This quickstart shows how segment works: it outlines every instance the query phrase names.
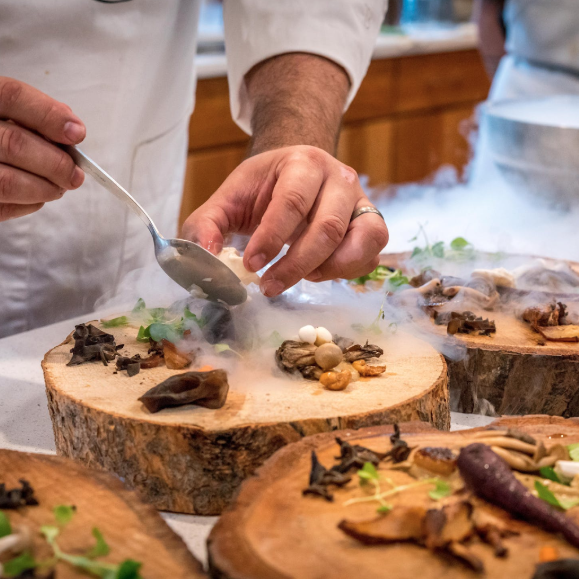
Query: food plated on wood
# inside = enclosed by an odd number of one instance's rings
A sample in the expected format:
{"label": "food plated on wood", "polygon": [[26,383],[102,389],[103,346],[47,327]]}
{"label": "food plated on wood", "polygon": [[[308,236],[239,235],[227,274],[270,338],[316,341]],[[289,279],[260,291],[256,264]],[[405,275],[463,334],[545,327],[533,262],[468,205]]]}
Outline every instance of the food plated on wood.
{"label": "food plated on wood", "polygon": [[141,299],[132,310],[114,317],[79,324],[65,342],[48,353],[43,364],[50,410],[58,452],[117,473],[146,500],[162,509],[199,514],[216,514],[229,504],[242,481],[280,447],[308,435],[341,427],[358,427],[420,418],[446,430],[449,426],[449,407],[445,362],[432,346],[401,330],[378,334],[351,327],[360,316],[341,303],[338,316],[336,305],[323,306],[283,301],[267,305],[265,316],[258,295],[238,309],[194,299],[165,308],[150,308]]}
{"label": "food plated on wood", "polygon": [[453,410],[497,415],[539,413],[567,416],[579,416],[579,400],[576,377],[576,358],[579,351],[579,265],[569,262],[518,255],[492,254],[476,251],[464,238],[458,238],[448,245],[440,243],[415,248],[414,252],[382,255],[382,266],[371,274],[351,282],[359,291],[380,291],[388,294],[385,304],[386,313],[401,312],[400,316],[431,336],[445,354],[448,365]]}
{"label": "food plated on wood", "polygon": [[134,492],[127,490],[119,480],[106,473],[91,471],[67,459],[43,455],[1,450],[0,455],[0,577],[26,579],[78,579],[97,576],[103,579],[149,579],[168,577],[193,579],[204,577],[201,565],[189,552],[183,542],[167,525],[153,508],[140,502]]}
{"label": "food plated on wood", "polygon": [[511,577],[535,579],[564,576],[551,574],[566,569],[579,571],[579,470],[571,467],[578,464],[579,427],[575,422],[548,416],[501,419],[488,428],[442,434],[420,423],[317,435],[280,450],[260,470],[257,477],[245,483],[232,509],[223,515],[212,532],[208,541],[210,562],[214,575],[228,579],[274,577],[320,577],[331,570],[331,577],[389,577],[396,579],[419,577]]}

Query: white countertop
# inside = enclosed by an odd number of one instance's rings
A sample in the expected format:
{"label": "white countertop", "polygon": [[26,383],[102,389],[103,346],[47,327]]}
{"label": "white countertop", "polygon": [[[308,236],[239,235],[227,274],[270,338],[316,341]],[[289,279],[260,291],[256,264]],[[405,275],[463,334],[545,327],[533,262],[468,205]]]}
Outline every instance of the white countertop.
{"label": "white countertop", "polygon": [[[6,338],[0,340],[0,385],[2,392],[0,399],[0,448],[32,452],[55,454],[55,447],[51,423],[47,406],[43,376],[40,363],[45,353],[53,347],[63,341],[74,328],[75,323],[100,318],[102,315],[94,314],[48,326]],[[218,517],[203,517],[163,513],[163,517],[175,532],[179,534],[196,557],[206,563],[205,540]],[[491,422],[492,418],[452,413],[452,429],[458,430],[483,425]]]}
{"label": "white countertop", "polygon": [[[406,34],[380,33],[373,54],[374,59],[392,58],[403,56],[472,49],[478,47],[478,33],[477,26],[473,23],[466,23],[450,27],[422,28],[406,29]],[[201,79],[206,78],[222,77],[226,75],[226,55],[222,53],[209,53],[207,54],[198,54],[196,58],[196,69],[197,77]]]}

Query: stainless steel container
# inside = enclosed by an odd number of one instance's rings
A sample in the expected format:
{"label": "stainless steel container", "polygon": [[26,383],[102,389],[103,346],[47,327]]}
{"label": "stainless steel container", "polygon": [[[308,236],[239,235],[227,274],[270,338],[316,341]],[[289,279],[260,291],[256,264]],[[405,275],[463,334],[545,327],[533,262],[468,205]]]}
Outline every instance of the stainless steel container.
{"label": "stainless steel container", "polygon": [[535,195],[563,207],[579,204],[579,96],[557,96],[545,98],[497,101],[482,106],[481,130],[485,132],[491,158],[510,183],[521,192]]}

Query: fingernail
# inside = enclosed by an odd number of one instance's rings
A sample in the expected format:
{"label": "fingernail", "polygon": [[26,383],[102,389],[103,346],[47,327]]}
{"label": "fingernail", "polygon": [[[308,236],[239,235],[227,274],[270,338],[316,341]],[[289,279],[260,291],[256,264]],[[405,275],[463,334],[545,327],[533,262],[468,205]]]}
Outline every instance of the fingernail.
{"label": "fingernail", "polygon": [[79,143],[84,139],[86,131],[84,125],[74,121],[70,121],[64,124],[64,133],[67,138],[73,143]]}
{"label": "fingernail", "polygon": [[305,278],[309,281],[314,282],[322,278],[322,274],[319,269],[317,269],[313,271]]}
{"label": "fingernail", "polygon": [[265,254],[262,253],[255,255],[249,259],[248,263],[251,271],[256,272],[263,268],[266,264],[267,259]]}
{"label": "fingernail", "polygon": [[273,279],[275,280],[270,280],[263,282],[261,286],[261,290],[264,295],[268,297],[274,297],[282,293],[285,289],[285,285],[281,281]]}
{"label": "fingernail", "polygon": [[84,174],[83,170],[79,167],[77,166],[74,171],[71,178],[71,183],[72,187],[77,188],[81,186],[84,180]]}

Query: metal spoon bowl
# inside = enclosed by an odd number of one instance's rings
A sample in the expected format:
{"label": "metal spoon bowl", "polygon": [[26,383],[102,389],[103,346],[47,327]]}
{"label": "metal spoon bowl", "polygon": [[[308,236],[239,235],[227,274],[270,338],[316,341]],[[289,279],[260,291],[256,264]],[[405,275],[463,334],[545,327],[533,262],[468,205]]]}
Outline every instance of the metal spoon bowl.
{"label": "metal spoon bowl", "polygon": [[76,147],[64,145],[62,147],[85,172],[93,177],[104,187],[130,208],[142,219],[153,237],[156,258],[163,271],[178,284],[190,292],[198,287],[209,300],[223,302],[229,305],[239,305],[247,300],[247,290],[233,271],[208,251],[193,242],[180,239],[165,239],[159,232],[149,216],[137,201],[117,182],[92,160]]}

